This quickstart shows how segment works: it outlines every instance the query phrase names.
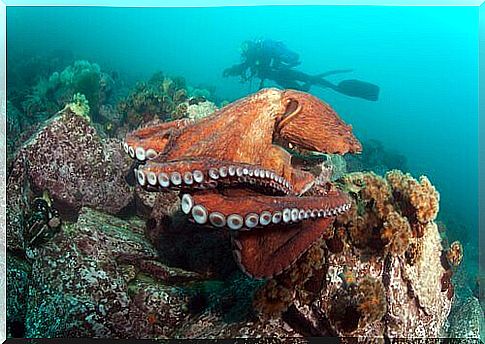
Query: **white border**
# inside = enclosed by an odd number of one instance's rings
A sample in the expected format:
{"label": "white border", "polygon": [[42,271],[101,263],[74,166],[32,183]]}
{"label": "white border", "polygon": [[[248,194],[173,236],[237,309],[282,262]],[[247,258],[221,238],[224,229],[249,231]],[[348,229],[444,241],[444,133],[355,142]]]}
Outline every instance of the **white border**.
{"label": "white border", "polygon": [[[109,6],[116,7],[211,7],[234,6],[274,6],[305,5],[327,5],[350,6],[360,5],[383,6],[479,6],[483,4],[484,0],[429,0],[425,1],[415,0],[376,0],[372,1],[358,0],[348,0],[344,1],[332,0],[266,0],[262,1],[254,0],[118,0],[104,1],[100,3],[95,0],[73,1],[66,4],[69,0],[52,0],[48,1],[36,0],[25,1],[19,0],[0,0],[0,50],[0,55],[4,58],[0,58],[0,146],[2,150],[0,154],[0,189],[1,193],[0,204],[0,343],[5,341],[7,332],[6,327],[6,209],[6,100],[6,6],[100,6],[105,7]],[[485,257],[480,255],[481,268],[485,267]],[[485,242],[485,236],[481,235],[480,242]],[[480,32],[485,26],[480,24]]]}
{"label": "white border", "polygon": [[293,0],[106,0],[102,1],[96,0],[79,0],[75,1],[63,0],[0,0],[5,2],[8,6],[89,6],[112,7],[220,7],[243,6],[270,6],[313,5],[352,6],[455,6],[480,6],[485,0],[381,0],[299,0],[301,1]]}
{"label": "white border", "polygon": [[6,339],[6,252],[6,142],[7,144],[6,135],[6,18],[6,5],[0,0],[0,16],[3,20],[0,19],[0,45],[1,49],[0,54],[3,58],[0,58],[0,146],[2,150],[0,154],[0,190],[1,194],[0,205],[0,343]]}

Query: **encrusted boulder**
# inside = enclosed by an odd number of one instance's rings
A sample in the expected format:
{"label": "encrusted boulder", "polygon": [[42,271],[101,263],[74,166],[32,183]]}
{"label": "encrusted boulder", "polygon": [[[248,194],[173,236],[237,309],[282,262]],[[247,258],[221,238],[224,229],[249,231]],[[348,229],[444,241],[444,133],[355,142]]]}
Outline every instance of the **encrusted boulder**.
{"label": "encrusted boulder", "polygon": [[200,279],[197,274],[177,269],[170,268],[159,262],[157,252],[146,240],[143,235],[143,222],[139,220],[124,220],[86,208],[82,208],[77,223],[64,226],[63,231],[49,242],[40,247],[33,248],[29,253],[32,264],[32,269],[27,304],[26,337],[87,337],[122,338],[166,338],[185,321],[187,314],[187,295],[173,285]]}
{"label": "encrusted boulder", "polygon": [[[376,337],[387,336],[394,338],[415,337],[438,337],[442,335],[442,329],[450,310],[451,302],[442,290],[441,280],[445,270],[441,264],[440,257],[442,249],[436,224],[432,223],[426,229],[426,233],[420,240],[423,247],[419,258],[410,266],[404,257],[387,256],[382,258],[366,258],[352,252],[352,247],[345,245],[342,252],[328,255],[328,271],[326,277],[327,286],[317,302],[323,313],[326,314],[332,327],[338,335],[348,336]],[[365,294],[359,295],[362,283],[370,285],[364,288]],[[352,281],[345,280],[347,274]]]}
{"label": "encrusted boulder", "polygon": [[132,202],[133,198],[132,188],[126,182],[125,177],[130,169],[130,161],[123,152],[117,140],[102,140],[86,118],[76,114],[67,107],[64,111],[51,119],[25,143],[16,156],[7,183],[7,206],[8,244],[11,249],[22,247],[22,212],[28,208],[29,201],[35,196],[47,191],[50,195],[56,208],[66,217],[75,218],[80,207],[87,206],[113,214],[118,213]]}
{"label": "encrusted boulder", "polygon": [[390,171],[384,178],[371,173],[355,173],[344,176],[338,183],[353,197],[351,211],[338,217],[334,224],[334,237],[316,244],[296,264],[283,274],[271,280],[255,294],[254,305],[262,317],[282,318],[301,333],[314,336],[335,335],[339,336],[407,338],[414,337],[439,337],[445,334],[443,330],[454,298],[453,286],[450,280],[452,273],[451,266],[446,261],[446,254],[435,220],[438,211],[439,195],[426,177],[421,177],[419,181],[399,171]]}

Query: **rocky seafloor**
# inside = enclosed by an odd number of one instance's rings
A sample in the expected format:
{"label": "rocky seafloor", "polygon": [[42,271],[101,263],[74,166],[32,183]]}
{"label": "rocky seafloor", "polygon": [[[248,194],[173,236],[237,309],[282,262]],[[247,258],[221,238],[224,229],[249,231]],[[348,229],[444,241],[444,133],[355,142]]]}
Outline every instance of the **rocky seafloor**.
{"label": "rocky seafloor", "polygon": [[[435,220],[438,210],[439,195],[427,178],[416,179],[397,170],[389,172],[383,177],[370,172],[345,174],[335,182],[352,195],[353,211],[336,218],[333,238],[315,243],[294,266],[275,278],[267,281],[252,280],[241,273],[232,260],[230,246],[225,232],[197,227],[187,222],[179,212],[177,193],[149,194],[130,183],[131,168],[116,139],[102,139],[86,118],[67,108],[47,122],[24,144],[15,157],[7,184],[8,294],[8,327],[10,336],[43,337],[186,338],[340,336],[377,337],[479,337],[481,313],[480,303],[473,295],[456,296],[451,278],[456,269],[451,248],[444,247]],[[44,208],[32,208],[33,201],[48,189],[49,198]],[[48,216],[35,218],[36,212],[48,209],[59,209],[59,213],[47,210]]]}
{"label": "rocky seafloor", "polygon": [[[178,338],[276,337],[282,340],[314,336],[401,338],[429,337],[483,338],[483,311],[475,291],[468,286],[466,272],[461,264],[464,248],[458,243],[450,243],[436,219],[439,211],[439,193],[425,176],[419,178],[385,167],[406,168],[403,156],[386,154],[386,161],[379,160],[383,147],[371,141],[368,156],[346,159],[328,157],[334,168],[334,183],[353,197],[351,211],[338,217],[333,225],[331,239],[317,241],[290,269],[270,280],[254,280],[243,274],[233,260],[228,235],[225,231],[199,227],[188,222],[180,210],[177,192],[149,193],[137,187],[133,179],[132,162],[122,151],[120,138],[128,131],[154,120],[152,113],[170,114],[164,120],[183,117],[200,118],[215,110],[217,106],[199,94],[189,94],[183,81],[156,75],[148,82],[139,85],[114,108],[107,101],[113,81],[96,66],[85,62],[74,64],[48,80],[49,92],[30,99],[23,107],[33,113],[46,113],[56,106],[53,99],[45,100],[46,94],[59,93],[55,100],[72,99],[64,110],[28,124],[8,122],[16,131],[11,131],[7,188],[7,328],[9,337]],[[92,82],[93,77],[98,91],[88,94],[89,101],[72,86]],[[380,174],[358,171],[369,170],[371,163]]]}

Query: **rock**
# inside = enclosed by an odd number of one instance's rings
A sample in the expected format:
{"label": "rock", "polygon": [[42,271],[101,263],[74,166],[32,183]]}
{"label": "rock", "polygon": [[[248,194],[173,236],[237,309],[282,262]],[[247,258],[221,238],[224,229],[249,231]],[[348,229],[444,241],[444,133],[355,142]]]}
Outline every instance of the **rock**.
{"label": "rock", "polygon": [[276,319],[265,321],[259,320],[235,323],[227,323],[223,321],[218,317],[213,314],[207,313],[194,318],[184,324],[175,334],[175,338],[219,339],[236,338],[277,338],[281,340],[287,339],[291,343],[305,342],[302,338],[303,336],[294,330],[281,319]]}
{"label": "rock", "polygon": [[163,192],[148,192],[136,186],[135,191],[136,208],[138,215],[148,220],[145,235],[157,249],[162,260],[172,266],[199,273],[208,278],[209,276],[217,278],[229,275],[239,269],[233,259],[229,235],[226,230],[204,227],[190,222],[180,209],[180,199],[177,191]]}
{"label": "rock", "polygon": [[[179,207],[178,194],[177,192],[166,192],[162,193],[156,192],[149,192],[143,189],[138,185],[135,188],[135,202],[137,214],[138,215],[144,218],[149,219],[156,215],[152,215],[153,209],[162,209],[167,209],[168,215],[176,210],[171,208]],[[159,215],[160,216],[164,215],[161,212]]]}
{"label": "rock", "polygon": [[471,295],[464,298],[457,298],[452,307],[449,319],[449,323],[448,338],[457,338],[464,339],[464,338],[477,340],[483,338],[485,334],[485,322],[483,312],[478,299]]}
{"label": "rock", "polygon": [[[434,221],[438,210],[438,194],[426,178],[421,177],[419,182],[410,176],[394,171],[387,174],[385,179],[370,173],[345,175],[343,188],[349,191],[353,199],[351,210],[335,219],[333,238],[324,240],[323,254],[309,254],[313,247],[287,271],[271,280],[263,287],[264,293],[255,292],[255,301],[261,317],[280,317],[295,330],[307,336],[337,336],[366,338],[373,337],[404,338],[434,338],[443,336],[446,322],[452,304],[454,288],[450,279],[452,272],[444,260],[446,252],[443,248],[438,227]],[[301,277],[310,273],[310,279]],[[274,310],[284,311],[280,315]],[[323,264],[323,269],[315,269]],[[305,265],[312,268],[304,269]]]}
{"label": "rock", "polygon": [[23,210],[28,208],[28,202],[34,195],[38,195],[47,190],[55,205],[64,217],[75,218],[80,207],[87,206],[113,214],[118,213],[132,202],[133,196],[132,188],[125,182],[125,177],[130,168],[131,161],[126,157],[117,140],[101,140],[86,119],[66,110],[47,122],[19,151],[13,163],[13,167],[7,183],[7,204],[8,242],[11,248],[22,248],[22,227],[21,223]]}
{"label": "rock", "polygon": [[[206,277],[221,278],[226,277],[238,269],[233,257],[229,235],[226,230],[208,228],[189,222],[186,215],[180,210],[179,201],[173,194],[163,194],[157,199],[157,203],[153,210],[147,228],[147,235],[158,249],[162,259],[170,265],[202,274]],[[174,200],[173,204],[168,200]]]}
{"label": "rock", "polygon": [[[440,262],[440,242],[437,228],[434,224],[426,229],[426,234],[422,238],[425,248],[421,259],[411,268],[399,258],[389,256],[385,259],[362,259],[349,245],[344,245],[343,251],[337,254],[329,252],[326,258],[327,271],[324,280],[325,287],[321,289],[318,297],[309,303],[295,299],[294,305],[281,316],[294,328],[310,336],[347,336],[367,338],[371,337],[410,338],[416,337],[435,338],[443,335],[442,330],[450,310],[451,303],[445,292],[441,292],[441,274],[445,271]],[[362,281],[371,281],[383,287],[382,302],[369,291],[367,295],[369,302],[365,309],[358,300],[358,288]],[[353,283],[346,286],[343,276],[351,271]],[[290,321],[289,315],[298,321]]]}
{"label": "rock", "polygon": [[7,132],[6,130],[7,137],[6,139],[7,157],[9,160],[14,153],[18,145],[20,137],[22,130],[22,115],[18,109],[9,101],[7,101],[7,109],[6,113],[7,117]]}
{"label": "rock", "polygon": [[[9,207],[19,213],[28,202],[30,190],[49,189],[54,200],[76,211],[78,222],[62,225],[62,231],[46,242],[26,250],[32,266],[20,271],[14,267],[9,276],[15,283],[15,293],[27,295],[25,303],[13,294],[12,318],[25,319],[25,336],[30,337],[165,338],[277,337],[281,341],[309,336],[398,337],[440,337],[453,300],[453,289],[442,281],[450,272],[443,264],[443,249],[438,228],[434,221],[437,211],[434,189],[415,182],[406,193],[389,192],[391,180],[384,180],[373,175],[365,175],[366,186],[346,185],[353,195],[353,211],[337,218],[333,229],[335,238],[321,240],[288,270],[265,285],[266,293],[260,293],[259,303],[271,307],[285,294],[289,301],[277,316],[268,316],[257,310],[254,297],[266,281],[254,281],[240,272],[233,259],[227,231],[192,224],[180,210],[177,192],[149,194],[140,189],[134,191],[138,215],[145,218],[121,219],[113,215],[125,207],[122,203],[108,204],[109,195],[92,195],[94,181],[88,178],[87,161],[102,169],[104,165],[96,165],[102,155],[109,171],[117,165],[102,152],[110,143],[97,139],[99,152],[84,158],[80,177],[87,179],[92,187],[80,197],[70,194],[74,185],[62,188],[49,180],[58,169],[44,171],[32,148],[46,154],[39,143],[52,133],[77,131],[73,128],[67,130],[66,122],[89,128],[87,123],[71,114],[62,114],[55,119],[21,150],[9,180],[9,191],[13,196]],[[401,215],[391,225],[400,227],[403,218],[413,225],[413,232],[408,229],[406,240],[394,242],[403,245],[404,249],[395,249],[372,231],[359,232],[354,225],[362,219],[384,234],[397,210]],[[465,328],[471,327],[474,335],[477,316],[476,302],[468,301],[459,305],[471,315],[464,321],[458,314],[450,319],[450,333],[462,334]],[[417,199],[436,207],[414,207],[410,201],[417,188],[427,197]],[[9,233],[10,241],[22,247],[21,235],[16,236]],[[416,222],[418,210],[431,215],[420,223]],[[410,183],[416,181],[408,176],[393,174]],[[63,166],[61,158],[53,153],[56,166]],[[377,207],[383,199],[385,205],[393,204],[393,209]],[[112,183],[105,192],[115,193],[116,183]],[[114,154],[121,154],[113,146],[110,151]],[[24,272],[32,269],[28,281]],[[60,147],[70,147],[65,139]],[[67,176],[60,174],[60,181]]]}
{"label": "rock", "polygon": [[114,338],[168,338],[174,330],[186,320],[187,315],[186,306],[187,296],[178,288],[173,288],[172,283],[180,283],[199,279],[197,274],[171,268],[159,262],[156,251],[146,240],[143,235],[143,222],[139,220],[121,220],[115,217],[82,207],[77,223],[65,226],[63,232],[41,247],[34,248],[29,254],[33,262],[27,313],[26,337],[91,337]]}
{"label": "rock", "polygon": [[25,332],[24,326],[26,314],[26,302],[28,295],[28,284],[31,267],[26,261],[12,254],[7,254],[7,270],[6,279],[8,288],[6,288],[7,296],[7,333],[9,337],[20,337],[24,336]]}

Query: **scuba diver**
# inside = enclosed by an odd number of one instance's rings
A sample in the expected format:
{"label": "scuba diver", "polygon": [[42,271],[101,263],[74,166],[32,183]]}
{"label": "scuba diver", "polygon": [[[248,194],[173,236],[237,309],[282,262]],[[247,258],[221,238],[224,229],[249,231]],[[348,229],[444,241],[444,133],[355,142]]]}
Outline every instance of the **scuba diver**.
{"label": "scuba diver", "polygon": [[333,84],[324,77],[334,74],[349,72],[353,70],[336,70],[316,75],[310,75],[293,68],[301,63],[298,54],[288,49],[282,42],[278,42],[271,40],[258,40],[256,41],[247,41],[243,42],[241,49],[242,62],[224,70],[223,77],[234,76],[240,76],[243,83],[251,80],[256,77],[260,80],[259,89],[263,88],[265,80],[270,80],[284,88],[289,88],[309,92],[312,86],[319,86],[325,88],[329,88],[337,92],[348,96],[360,98],[372,101],[377,101],[379,93],[379,86],[359,80],[344,80],[337,84]]}
{"label": "scuba diver", "polygon": [[223,73],[223,77],[240,75],[243,81],[247,81],[261,74],[261,72],[273,69],[275,70],[287,68],[291,68],[300,64],[299,58],[298,54],[286,48],[286,46],[281,42],[270,40],[258,40],[254,41],[244,41],[241,46],[241,55],[243,62],[226,69]]}

